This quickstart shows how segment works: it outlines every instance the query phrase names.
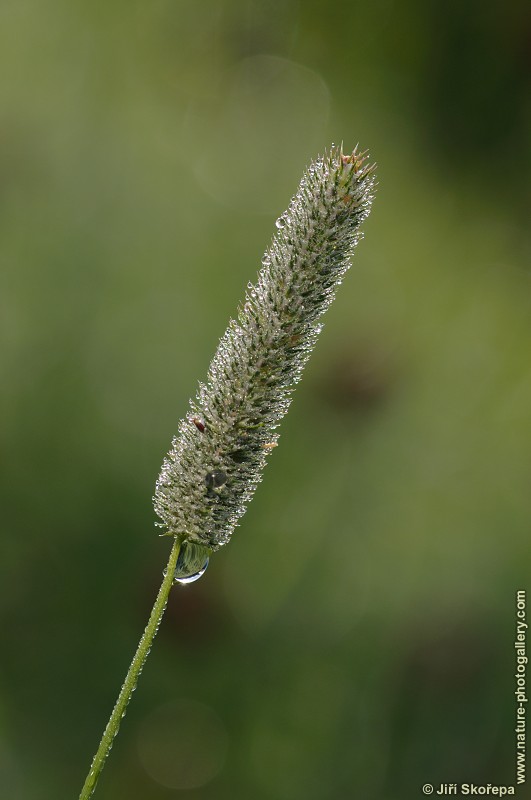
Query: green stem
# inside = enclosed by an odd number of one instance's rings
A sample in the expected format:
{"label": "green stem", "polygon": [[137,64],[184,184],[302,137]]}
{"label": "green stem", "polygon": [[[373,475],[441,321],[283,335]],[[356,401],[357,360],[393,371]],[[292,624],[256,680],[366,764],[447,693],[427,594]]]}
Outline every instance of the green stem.
{"label": "green stem", "polygon": [[124,682],[94,758],[78,800],[88,800],[93,793],[111,747],[130,699],[150,650],[165,610],[168,598],[172,585],[181,543],[179,539],[175,538],[163,580],[156,599],[148,622],[126,676]]}

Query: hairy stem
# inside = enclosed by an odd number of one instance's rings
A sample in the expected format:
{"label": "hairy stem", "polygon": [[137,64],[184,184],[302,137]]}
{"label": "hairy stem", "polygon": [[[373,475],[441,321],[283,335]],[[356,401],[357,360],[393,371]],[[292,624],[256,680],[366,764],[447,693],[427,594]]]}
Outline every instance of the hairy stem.
{"label": "hairy stem", "polygon": [[148,622],[126,676],[110,718],[105,729],[97,751],[79,797],[79,800],[88,800],[93,793],[107,757],[109,753],[130,699],[150,650],[165,610],[169,594],[172,586],[181,544],[180,539],[175,538],[163,580],[156,599]]}

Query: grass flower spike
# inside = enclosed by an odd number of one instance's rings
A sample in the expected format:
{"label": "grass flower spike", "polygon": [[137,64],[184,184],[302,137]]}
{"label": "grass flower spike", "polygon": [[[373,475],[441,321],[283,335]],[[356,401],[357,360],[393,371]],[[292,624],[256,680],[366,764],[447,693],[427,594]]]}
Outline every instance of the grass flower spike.
{"label": "grass flower spike", "polygon": [[292,394],[321,330],[320,321],[347,269],[354,248],[361,236],[360,226],[369,213],[375,185],[374,168],[366,163],[366,155],[355,150],[346,156],[340,148],[335,147],[310,165],[286,212],[276,222],[277,231],[263,259],[256,285],[250,285],[236,320],[230,322],[210,366],[206,383],[202,385],[172,444],[157,482],[154,505],[165,533],[174,538],[164,577],[145,629],[80,794],[80,800],[87,800],[92,795],[161,621],[173,583],[191,583],[204,573],[210,553],[228,542],[262,476],[268,455],[277,443],[279,422],[288,409]]}
{"label": "grass flower spike", "polygon": [[335,147],[310,165],[286,212],[276,222],[277,231],[263,259],[256,285],[250,285],[236,320],[230,322],[210,366],[206,384],[202,384],[186,418],[182,422],[158,479],[154,503],[166,533],[214,551],[226,544],[259,483],[269,453],[276,444],[278,423],[287,411],[292,394],[321,329],[320,318],[333,299],[337,287],[349,265],[350,256],[361,235],[360,226],[369,213],[375,184],[372,166],[367,166],[364,153],[343,154],[341,149]]}

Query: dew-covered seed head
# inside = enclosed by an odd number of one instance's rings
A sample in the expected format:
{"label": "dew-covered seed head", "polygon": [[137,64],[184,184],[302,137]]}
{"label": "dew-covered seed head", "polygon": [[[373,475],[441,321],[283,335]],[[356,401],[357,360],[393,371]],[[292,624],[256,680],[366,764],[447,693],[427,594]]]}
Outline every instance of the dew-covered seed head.
{"label": "dew-covered seed head", "polygon": [[231,320],[211,363],[206,382],[202,384],[188,414],[181,423],[158,479],[153,504],[166,534],[178,536],[186,543],[193,543],[215,550],[227,543],[260,482],[268,455],[277,445],[279,422],[288,410],[292,395],[322,327],[320,320],[350,264],[351,253],[361,237],[360,227],[369,213],[375,188],[374,167],[367,164],[367,155],[356,149],[348,155],[335,146],[309,166],[287,210],[277,219],[276,232],[265,255],[255,283],[250,285],[235,320]]}

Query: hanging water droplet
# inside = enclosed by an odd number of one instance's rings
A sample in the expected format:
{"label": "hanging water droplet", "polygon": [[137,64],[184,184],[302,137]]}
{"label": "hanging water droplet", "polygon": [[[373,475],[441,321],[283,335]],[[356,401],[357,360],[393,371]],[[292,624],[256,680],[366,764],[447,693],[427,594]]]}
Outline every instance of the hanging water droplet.
{"label": "hanging water droplet", "polygon": [[277,228],[281,230],[286,226],[288,219],[285,213],[277,219],[275,224]]}
{"label": "hanging water droplet", "polygon": [[221,470],[214,470],[208,473],[205,477],[205,482],[208,488],[216,488],[221,486],[226,483],[227,479],[226,473]]}
{"label": "hanging water droplet", "polygon": [[199,579],[205,572],[208,566],[209,562],[210,549],[202,545],[191,542],[183,541],[181,546],[174,574],[174,583],[185,585],[193,582]]}

